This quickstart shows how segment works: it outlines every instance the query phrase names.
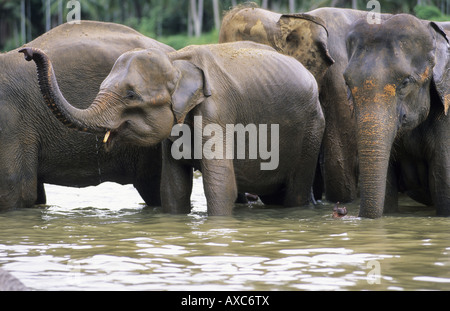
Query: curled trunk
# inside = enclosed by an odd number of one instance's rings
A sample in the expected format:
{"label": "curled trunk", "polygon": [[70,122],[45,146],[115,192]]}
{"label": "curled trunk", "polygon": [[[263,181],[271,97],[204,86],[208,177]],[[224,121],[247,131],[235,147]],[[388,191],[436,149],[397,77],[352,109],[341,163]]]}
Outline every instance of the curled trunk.
{"label": "curled trunk", "polygon": [[58,120],[68,127],[77,129],[81,131],[96,133],[104,133],[108,130],[108,126],[101,126],[105,123],[100,118],[100,102],[97,98],[90,107],[86,109],[79,109],[71,105],[64,97],[60,91],[52,65],[52,64],[47,55],[42,51],[36,48],[31,48],[27,47],[20,50],[19,52],[24,53],[26,61],[30,61],[33,60],[37,67],[38,80],[41,92],[47,105],[51,110]]}

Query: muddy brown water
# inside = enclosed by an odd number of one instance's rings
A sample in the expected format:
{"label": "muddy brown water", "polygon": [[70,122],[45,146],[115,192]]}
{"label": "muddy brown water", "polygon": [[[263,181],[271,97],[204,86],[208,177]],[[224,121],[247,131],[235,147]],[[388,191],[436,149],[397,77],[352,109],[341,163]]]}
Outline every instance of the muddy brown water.
{"label": "muddy brown water", "polygon": [[268,208],[257,203],[250,205],[237,205],[233,217],[207,217],[200,176],[195,181],[192,199],[194,208],[192,214],[179,216],[162,214],[158,209],[146,207],[133,187],[109,183],[83,189],[69,188],[47,185],[48,205],[37,208],[0,213],[0,266],[18,278],[32,290],[240,290],[393,290],[450,290],[450,218],[436,218],[433,209],[422,207],[408,199],[402,197],[400,213],[375,220],[357,218],[359,204],[345,204],[349,212],[344,219],[331,218],[333,205],[325,202],[313,209],[283,208]]}

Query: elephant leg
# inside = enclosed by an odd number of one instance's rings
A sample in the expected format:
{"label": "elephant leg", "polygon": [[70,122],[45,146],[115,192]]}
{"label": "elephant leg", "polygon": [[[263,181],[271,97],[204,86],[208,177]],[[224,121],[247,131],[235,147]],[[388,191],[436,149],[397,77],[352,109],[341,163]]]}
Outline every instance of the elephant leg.
{"label": "elephant leg", "polygon": [[[0,210],[8,210],[20,208],[29,208],[34,206],[37,202],[42,200],[41,196],[38,201],[38,190],[39,184],[37,180],[37,161],[31,161],[34,163],[27,163],[22,157],[30,154],[20,152],[20,157],[9,158],[5,159],[5,154],[0,154]],[[42,195],[43,186],[40,193]]]}
{"label": "elephant leg", "polygon": [[141,156],[136,166],[136,181],[134,182],[134,186],[147,206],[154,207],[161,206],[161,197],[160,193],[161,177],[161,145],[158,145],[153,148],[144,152],[145,156]]}
{"label": "elephant leg", "polygon": [[161,187],[161,165],[154,165],[150,164],[148,169],[141,173],[139,171],[137,174],[137,180],[134,184],[134,186],[147,206],[155,207],[156,206],[161,206],[161,195],[160,191]]}
{"label": "elephant leg", "polygon": [[221,215],[228,216],[232,214],[233,208],[238,195],[236,182],[233,163],[232,160],[223,160],[213,159],[211,160],[203,159],[201,163],[201,169],[203,180],[204,191],[208,207],[208,215],[214,216]]}
{"label": "elephant leg", "polygon": [[42,182],[38,182],[37,187],[37,198],[35,204],[37,205],[46,204],[47,200],[46,199],[46,194],[45,190],[44,185]]}
{"label": "elephant leg", "polygon": [[[304,128],[303,137],[299,137],[298,140],[301,146],[301,151],[299,155],[299,159],[297,167],[294,167],[291,175],[288,179],[286,183],[284,206],[290,207],[297,206],[308,206],[312,200],[313,186],[314,181],[317,171],[317,166],[323,134],[324,133],[325,121],[320,110],[320,114],[317,113],[313,122],[309,120],[310,124]],[[320,106],[318,102],[317,104],[318,108]]]}
{"label": "elephant leg", "polygon": [[314,173],[309,172],[305,171],[304,172],[298,171],[290,176],[285,192],[283,204],[284,206],[289,207],[307,206],[311,202],[312,188],[313,179]]}
{"label": "elephant leg", "polygon": [[322,200],[322,196],[324,191],[324,184],[323,175],[321,171],[321,166],[323,165],[321,159],[319,155],[319,160],[316,169],[315,178],[314,176],[313,190],[312,188],[313,194],[313,198],[316,203],[318,200]]}
{"label": "elephant leg", "polygon": [[356,120],[347,98],[347,88],[342,73],[346,67],[332,66],[327,73],[327,83],[321,93],[321,102],[326,121],[326,126],[323,141],[322,158],[322,171],[324,180],[325,194],[327,200],[334,202],[350,202],[357,198],[358,169],[356,137]]}
{"label": "elephant leg", "polygon": [[161,173],[157,177],[155,173],[155,176],[150,176],[147,180],[147,177],[145,180],[141,179],[135,182],[134,186],[145,203],[148,206],[152,207],[161,206],[161,197],[160,193],[161,183]]}
{"label": "elephant leg", "polygon": [[[429,177],[430,189],[433,201],[436,208],[436,215],[441,216],[450,217],[450,173],[449,169],[450,163],[450,156],[449,154],[450,150],[446,150],[446,153],[441,153],[437,152],[438,155],[431,161],[430,168]],[[447,145],[442,148],[446,148]]]}
{"label": "elephant leg", "polygon": [[432,186],[433,198],[434,204],[436,208],[436,215],[441,216],[450,217],[450,194],[448,189],[450,188],[450,179],[449,172],[445,169],[441,170],[443,171],[438,171],[434,170],[431,172]]}
{"label": "elephant leg", "polygon": [[175,214],[188,214],[191,210],[191,204],[190,197],[192,192],[193,178],[193,168],[187,165],[183,165],[180,161],[173,159],[171,152],[172,141],[166,140],[162,144],[162,164],[161,185],[160,189],[161,193],[161,205],[164,212]]}
{"label": "elephant leg", "polygon": [[388,168],[386,187],[385,200],[384,213],[393,213],[398,212],[398,186],[397,179],[398,179],[397,175],[395,171],[395,164],[391,162]]}

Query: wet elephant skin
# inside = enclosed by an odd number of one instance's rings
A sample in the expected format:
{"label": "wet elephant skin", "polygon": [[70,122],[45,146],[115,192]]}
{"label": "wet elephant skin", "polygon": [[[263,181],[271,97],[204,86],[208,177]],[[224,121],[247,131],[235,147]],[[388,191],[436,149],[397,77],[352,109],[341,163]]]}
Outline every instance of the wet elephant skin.
{"label": "wet elephant skin", "polygon": [[[112,151],[106,153],[99,136],[68,129],[55,119],[45,105],[37,83],[35,66],[24,61],[17,49],[0,55],[0,210],[7,210],[28,207],[46,202],[44,183],[81,187],[98,184],[105,181],[112,181],[124,184],[134,184],[147,204],[152,205],[159,205],[160,146],[150,148],[117,146]],[[117,24],[83,21],[79,24],[65,24],[57,27],[24,46],[41,48],[52,57],[60,86],[68,98],[79,103],[90,102],[96,96],[100,84],[109,72],[115,61],[123,52],[137,48],[157,48],[169,52],[173,49],[150,38],[146,37],[127,27]]]}
{"label": "wet elephant skin", "polygon": [[[252,42],[231,43],[200,46],[190,46],[176,52],[167,54],[155,49],[147,49],[124,53],[116,62],[108,77],[101,84],[99,93],[87,109],[78,109],[70,105],[58,88],[50,59],[42,51],[32,48],[22,50],[28,60],[34,60],[37,66],[40,86],[46,102],[56,114],[61,113],[68,124],[82,131],[104,134],[107,147],[124,141],[141,146],[150,146],[162,142],[162,160],[161,197],[163,210],[172,213],[189,213],[191,208],[190,199],[192,188],[193,169],[201,170],[209,215],[230,215],[238,193],[250,192],[260,195],[265,202],[286,206],[300,206],[309,205],[313,180],[325,123],[318,98],[318,86],[313,76],[296,59],[278,53],[270,47]],[[265,134],[277,158],[272,168],[264,167],[268,164],[260,153],[254,158],[249,156],[249,144],[244,145],[246,157],[240,158],[228,153],[228,129],[230,125],[257,126],[267,126],[266,130],[259,130],[258,135]],[[211,136],[220,140],[215,142],[213,156],[203,151],[210,142]],[[180,149],[179,138],[188,138],[188,143],[182,145],[183,157],[174,156],[174,150]],[[200,130],[203,134],[198,146],[196,133]],[[238,144],[234,140],[231,151],[236,150]],[[264,140],[259,136],[258,144],[260,149]],[[189,150],[200,151],[200,157]]]}

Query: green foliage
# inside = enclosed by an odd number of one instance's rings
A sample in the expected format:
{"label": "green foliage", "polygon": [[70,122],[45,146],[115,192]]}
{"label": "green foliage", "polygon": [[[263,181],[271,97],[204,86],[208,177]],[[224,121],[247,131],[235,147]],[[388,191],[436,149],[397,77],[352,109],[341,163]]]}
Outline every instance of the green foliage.
{"label": "green foliage", "polygon": [[[194,0],[135,0],[130,1],[116,0],[79,0],[81,8],[81,18],[85,20],[94,20],[124,24],[131,27],[144,34],[178,48],[191,44],[200,44],[217,42],[215,27],[213,0],[203,0],[202,31],[204,35],[198,38],[187,37],[188,28],[192,35],[193,27],[190,3]],[[21,6],[21,0],[0,0],[0,50],[10,50],[22,44],[22,25],[25,25],[25,35],[26,41],[30,41],[45,32],[46,26],[45,20],[46,10],[50,11],[52,28],[65,21],[69,9],[66,6],[69,0],[50,0],[50,7],[45,6],[46,1],[40,0],[23,0],[27,7],[23,14]],[[293,2],[286,0],[218,0],[219,15],[230,9],[232,5],[250,1],[255,2],[261,6],[265,4],[269,10],[285,13],[289,12],[290,4],[294,3],[294,12],[306,12],[320,7],[329,6],[348,8],[354,5],[360,10],[367,10],[368,0],[293,0]],[[380,0],[382,13],[407,13],[414,14],[420,18],[441,21],[450,20],[450,0],[422,0],[427,6],[416,6],[419,0]],[[195,0],[197,4],[201,2]]]}
{"label": "green foliage", "polygon": [[442,14],[442,13],[438,7],[431,5],[420,5],[422,6],[418,6],[414,7],[414,11],[416,16],[421,19],[427,20],[438,21],[448,21],[450,20],[450,16]]}
{"label": "green foliage", "polygon": [[431,20],[435,18],[439,18],[443,16],[442,15],[441,11],[437,7],[429,5],[421,5],[415,7],[414,10],[415,13],[418,18],[427,20]]}
{"label": "green foliage", "polygon": [[160,37],[156,38],[161,42],[166,44],[172,47],[177,50],[189,45],[194,45],[211,44],[218,43],[218,30],[212,30],[211,32],[205,33],[200,37],[196,37],[192,36],[190,37],[184,34],[173,35],[169,36]]}
{"label": "green foliage", "polygon": [[432,21],[443,22],[450,21],[450,15],[443,15],[440,17],[431,19]]}

